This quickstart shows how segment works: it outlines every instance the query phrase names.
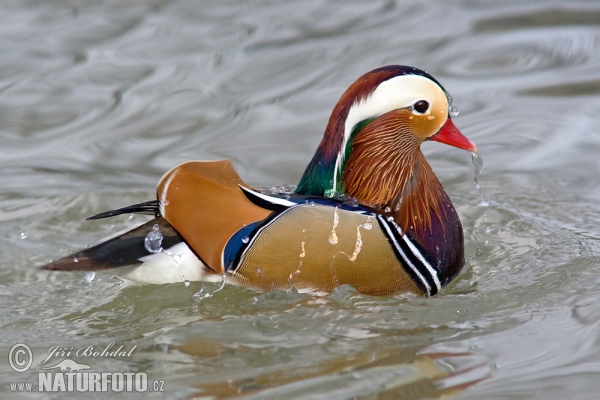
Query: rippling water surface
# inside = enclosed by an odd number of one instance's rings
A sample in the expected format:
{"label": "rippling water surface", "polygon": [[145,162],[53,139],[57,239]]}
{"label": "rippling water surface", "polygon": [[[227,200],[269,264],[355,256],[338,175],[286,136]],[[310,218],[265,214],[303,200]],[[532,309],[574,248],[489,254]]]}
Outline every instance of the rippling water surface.
{"label": "rippling water surface", "polygon": [[[599,2],[377,1],[256,1],[240,3],[219,1],[75,2],[57,1],[8,1],[0,6],[0,335],[3,361],[14,343],[28,343],[34,354],[34,366],[25,373],[15,373],[5,361],[0,362],[2,398],[11,396],[8,382],[38,381],[39,362],[52,346],[105,348],[111,341],[128,349],[137,346],[131,357],[88,359],[94,371],[146,372],[151,379],[164,380],[167,397],[303,398],[434,398],[444,396],[471,399],[596,399],[600,388],[600,272],[600,6]],[[477,144],[486,165],[479,180],[490,205],[481,206],[468,153],[429,142],[422,148],[458,209],[465,229],[467,265],[457,280],[432,299],[366,297],[345,286],[324,297],[282,292],[260,293],[229,286],[202,300],[193,294],[215,290],[216,284],[128,286],[110,275],[43,273],[36,266],[90,244],[143,218],[84,221],[91,214],[153,198],[156,181],[167,169],[184,160],[231,158],[243,179],[256,186],[297,183],[321,136],[330,111],[344,89],[363,72],[389,63],[415,65],[428,70],[445,85],[462,112],[454,123]]]}

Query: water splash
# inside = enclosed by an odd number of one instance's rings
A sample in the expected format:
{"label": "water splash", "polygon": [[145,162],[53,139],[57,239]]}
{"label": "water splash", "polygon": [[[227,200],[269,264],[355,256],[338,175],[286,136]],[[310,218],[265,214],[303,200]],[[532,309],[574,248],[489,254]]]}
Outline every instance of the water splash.
{"label": "water splash", "polygon": [[303,262],[301,261],[298,266],[296,272],[295,270],[294,275],[297,275],[301,273],[301,269],[303,264]]}
{"label": "water splash", "polygon": [[325,197],[331,198],[339,201],[346,205],[354,207],[358,207],[359,203],[357,199],[342,192],[339,192],[334,189],[327,189],[324,193]]}
{"label": "water splash", "polygon": [[330,263],[330,270],[333,280],[334,287],[340,286],[339,285],[339,280],[336,273],[335,268],[335,263],[336,255],[333,255],[333,256]]}
{"label": "water splash", "polygon": [[359,229],[363,228],[366,230],[371,230],[373,225],[371,219],[371,217],[367,217],[365,223],[358,225],[357,228],[355,246],[352,255],[345,254],[347,253],[340,252],[348,257],[349,261],[355,261],[358,255],[362,249],[363,243],[361,234]]}
{"label": "water splash", "polygon": [[328,189],[324,191],[324,196],[328,198],[333,198],[338,195],[338,192],[334,189]]}
{"label": "water splash", "polygon": [[293,194],[296,190],[296,186],[286,185],[281,185],[283,186],[267,187],[263,187],[257,188],[261,194],[272,195],[270,196],[283,195],[288,195],[288,199],[289,199],[289,195]]}
{"label": "water splash", "polygon": [[452,117],[457,117],[460,113],[460,112],[456,106],[452,105],[451,106],[449,110],[449,115]]}
{"label": "water splash", "polygon": [[194,298],[199,301],[208,298],[213,297],[215,293],[221,291],[224,287],[226,283],[226,275],[224,272],[221,276],[221,280],[218,287],[213,290],[204,283],[203,283],[201,288],[198,292],[194,294]]}
{"label": "water splash", "polygon": [[346,205],[353,207],[357,207],[359,206],[359,202],[358,201],[355,197],[349,196],[345,196],[343,200],[343,204]]}
{"label": "water splash", "polygon": [[84,277],[84,282],[89,284],[90,283],[94,280],[95,276],[95,272],[88,272]]}
{"label": "water splash", "polygon": [[402,205],[403,198],[401,195],[397,202],[394,208],[394,212],[399,212]]}
{"label": "water splash", "polygon": [[362,244],[363,244],[360,232],[360,227],[361,229],[362,225],[358,225],[360,226],[357,226],[357,236],[356,238],[355,247],[352,254],[348,257],[349,261],[355,261],[358,255],[362,249]]}
{"label": "water splash", "polygon": [[176,269],[176,272],[181,280],[183,281],[185,286],[189,286],[190,282],[189,281],[183,274],[181,270],[181,264],[183,260],[183,254],[175,254],[170,251],[166,250],[162,252],[168,256],[174,261]]}
{"label": "water splash", "polygon": [[329,243],[335,246],[338,242],[338,238],[336,233],[336,229],[339,223],[339,215],[337,211],[337,206],[334,211],[334,219],[332,231],[329,237]]}
{"label": "water splash", "polygon": [[472,157],[473,168],[474,176],[474,182],[479,194],[479,201],[478,206],[483,207],[487,207],[489,204],[489,197],[485,196],[481,189],[480,180],[479,180],[481,172],[483,168],[483,161],[481,157],[475,153],[471,153]]}
{"label": "water splash", "polygon": [[162,251],[162,246],[163,236],[161,232],[160,233],[160,228],[158,224],[154,224],[151,231],[147,234],[144,240],[144,246],[146,250],[150,253],[154,254],[158,253]]}
{"label": "water splash", "polygon": [[367,230],[371,230],[373,226],[372,221],[370,216],[368,216],[364,224],[362,224],[363,228]]}

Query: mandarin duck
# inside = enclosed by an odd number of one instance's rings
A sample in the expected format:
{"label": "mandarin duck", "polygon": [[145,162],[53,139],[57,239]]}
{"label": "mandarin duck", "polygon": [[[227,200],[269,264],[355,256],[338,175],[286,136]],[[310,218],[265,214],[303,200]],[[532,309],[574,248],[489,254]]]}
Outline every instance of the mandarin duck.
{"label": "mandarin duck", "polygon": [[98,219],[126,213],[149,213],[155,219],[92,247],[45,265],[42,269],[94,271],[108,268],[129,281],[154,284],[187,281],[223,281],[259,290],[292,290],[314,293],[328,293],[338,285],[349,284],[362,293],[372,295],[392,295],[411,292],[431,296],[457,276],[464,264],[464,248],[461,222],[448,196],[420,150],[421,142],[433,140],[476,153],[476,146],[457,129],[451,119],[451,98],[439,82],[426,72],[413,67],[394,65],[376,69],[361,76],[345,92],[333,110],[321,141],[295,190],[278,193],[256,190],[242,181],[229,161],[190,161],[177,165],[161,178],[157,187],[157,199],[93,216],[87,219]]}

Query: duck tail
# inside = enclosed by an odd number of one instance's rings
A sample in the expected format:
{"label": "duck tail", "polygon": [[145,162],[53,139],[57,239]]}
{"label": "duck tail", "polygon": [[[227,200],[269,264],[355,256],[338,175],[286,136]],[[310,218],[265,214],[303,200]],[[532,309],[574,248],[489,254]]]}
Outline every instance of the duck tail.
{"label": "duck tail", "polygon": [[[141,259],[163,248],[170,248],[176,244],[184,241],[174,228],[162,217],[158,217],[142,225],[111,237],[97,245],[51,262],[40,267],[43,270],[78,271],[95,271],[127,266],[138,266],[144,263]],[[111,212],[96,215],[90,219],[97,219],[129,212],[135,208],[144,211],[151,209],[149,202],[116,210],[117,214],[105,215]],[[151,231],[157,232],[152,238],[152,242],[149,247],[146,238]]]}

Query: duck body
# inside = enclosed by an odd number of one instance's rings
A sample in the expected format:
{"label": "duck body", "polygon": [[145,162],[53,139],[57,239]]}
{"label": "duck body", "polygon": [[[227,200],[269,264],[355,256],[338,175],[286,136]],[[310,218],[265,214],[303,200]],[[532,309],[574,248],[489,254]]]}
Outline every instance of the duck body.
{"label": "duck body", "polygon": [[134,212],[154,214],[153,220],[90,248],[43,266],[46,270],[87,270],[111,269],[118,275],[138,283],[162,283],[192,280],[227,282],[260,290],[288,290],[293,287],[302,292],[327,293],[339,285],[350,284],[363,294],[390,295],[408,292],[432,296],[459,273],[464,264],[463,228],[452,203],[418,148],[422,142],[430,139],[475,152],[476,147],[457,130],[450,118],[451,99],[437,81],[425,72],[412,67],[388,66],[367,73],[351,85],[334,108],[322,141],[295,191],[291,193],[266,194],[245,184],[235,171],[230,161],[191,161],[180,164],[165,174],[158,183],[156,200],[96,215],[92,219]]}

